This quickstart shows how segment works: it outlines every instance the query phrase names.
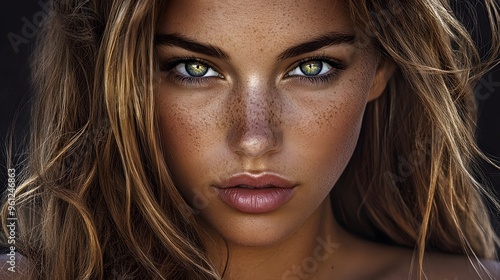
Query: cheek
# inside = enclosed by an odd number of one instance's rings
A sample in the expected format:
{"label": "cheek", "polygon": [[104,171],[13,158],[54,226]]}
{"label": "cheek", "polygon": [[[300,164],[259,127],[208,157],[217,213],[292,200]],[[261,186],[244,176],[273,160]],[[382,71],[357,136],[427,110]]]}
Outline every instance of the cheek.
{"label": "cheek", "polygon": [[175,156],[192,157],[199,154],[217,142],[215,139],[220,136],[219,130],[214,129],[215,124],[219,122],[218,104],[214,102],[208,102],[216,98],[208,98],[203,94],[188,94],[184,92],[176,92],[176,90],[166,86],[159,90],[156,100],[156,109],[158,114],[163,145],[168,153]]}
{"label": "cheek", "polygon": [[343,79],[336,89],[328,94],[329,98],[321,98],[321,102],[317,101],[311,103],[309,107],[302,103],[301,113],[293,117],[295,125],[290,133],[291,150],[297,153],[296,157],[302,159],[304,175],[315,181],[317,185],[331,188],[341,175],[348,163],[355,148],[361,127],[366,101],[370,87],[370,75],[361,75],[356,78],[350,79]]}
{"label": "cheek", "polygon": [[322,170],[322,174],[317,175],[325,182],[327,187],[332,187],[341,174],[344,170],[351,157],[356,145],[361,125],[364,106],[360,105],[358,106],[344,102],[337,104],[336,109],[333,113],[328,113],[328,117],[324,118],[324,125],[319,126],[317,132],[322,137],[312,138],[308,139],[313,139],[310,147],[318,147],[309,150],[310,157],[318,164],[318,170]]}
{"label": "cheek", "polygon": [[210,129],[209,116],[205,115],[201,112],[193,111],[191,107],[189,109],[173,99],[167,98],[162,98],[156,102],[159,121],[159,127],[164,154],[164,156],[170,170],[173,174],[177,182],[181,185],[185,185],[187,176],[184,174],[191,174],[190,170],[199,170],[200,157],[205,149],[212,144],[206,136],[210,134],[215,137],[214,131]]}
{"label": "cheek", "polygon": [[196,136],[192,134],[196,132],[192,118],[188,118],[188,114],[187,109],[172,104],[172,102],[160,102],[158,112],[159,112],[160,128],[162,143],[165,148],[165,151],[172,156],[173,152],[181,150],[184,145],[190,146],[195,148],[200,146]]}

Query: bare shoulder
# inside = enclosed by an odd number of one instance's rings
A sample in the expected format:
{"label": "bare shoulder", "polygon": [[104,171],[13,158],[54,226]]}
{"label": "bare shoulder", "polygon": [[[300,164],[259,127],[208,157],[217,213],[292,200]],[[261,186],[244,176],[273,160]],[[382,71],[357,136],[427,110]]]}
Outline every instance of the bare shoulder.
{"label": "bare shoulder", "polygon": [[[424,258],[423,269],[426,279],[468,280],[489,280],[500,279],[500,263],[492,260],[478,260],[473,257],[469,258],[463,255],[455,255],[451,254],[428,252]],[[419,269],[416,255],[413,250],[407,249],[389,249],[394,257],[390,263],[391,269],[384,270],[386,273],[376,279],[418,279],[419,273]]]}
{"label": "bare shoulder", "polygon": [[16,252],[15,252],[11,254],[11,253],[0,255],[0,279],[9,279],[20,280],[29,279],[29,275],[28,270],[29,272],[29,267],[27,258]]}
{"label": "bare shoulder", "polygon": [[424,262],[424,270],[430,278],[428,279],[457,279],[455,280],[464,279],[500,279],[500,263],[490,260],[479,260],[474,258],[473,256],[469,257],[461,255],[454,255],[439,253],[429,253]]}
{"label": "bare shoulder", "polygon": [[500,262],[496,261],[488,260],[486,261],[482,261],[482,263],[485,267],[492,275],[494,279],[500,279]]}

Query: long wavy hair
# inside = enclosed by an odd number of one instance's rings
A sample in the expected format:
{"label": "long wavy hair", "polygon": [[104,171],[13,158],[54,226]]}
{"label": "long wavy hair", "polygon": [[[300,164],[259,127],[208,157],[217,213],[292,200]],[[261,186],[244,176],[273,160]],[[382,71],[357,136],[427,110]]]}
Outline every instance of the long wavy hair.
{"label": "long wavy hair", "polygon": [[[177,191],[162,155],[154,106],[154,94],[158,79],[158,69],[154,39],[158,20],[162,13],[165,0],[60,0],[54,1],[40,34],[33,62],[33,78],[36,94],[28,159],[23,174],[23,184],[16,189],[16,207],[19,227],[16,247],[29,260],[33,279],[134,279],[139,276],[144,279],[220,279],[221,275],[206,256],[194,212]],[[348,1],[359,44],[374,44],[384,56],[395,64],[397,69],[382,97],[368,104],[357,148],[347,168],[331,194],[337,219],[346,228],[369,239],[415,249],[421,270],[425,252],[432,250],[489,259],[494,258],[496,240],[483,199],[488,199],[498,206],[495,199],[478,181],[478,160],[485,157],[475,145],[475,111],[473,101],[473,86],[499,53],[498,36],[493,36],[489,58],[481,59],[468,33],[453,14],[449,1],[441,0],[398,1],[394,0]],[[490,17],[492,33],[498,34],[498,7],[493,0],[487,0],[485,6]],[[5,238],[7,234],[7,203],[1,212]]]}

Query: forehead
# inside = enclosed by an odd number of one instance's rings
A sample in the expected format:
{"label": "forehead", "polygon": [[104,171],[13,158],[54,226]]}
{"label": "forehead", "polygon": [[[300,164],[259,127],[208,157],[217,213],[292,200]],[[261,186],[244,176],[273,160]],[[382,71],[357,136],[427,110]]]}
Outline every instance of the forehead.
{"label": "forehead", "polygon": [[294,41],[317,36],[329,32],[353,33],[353,28],[344,0],[338,0],[255,0],[170,0],[167,4],[157,28],[160,33],[177,33],[189,35],[211,43],[226,42],[248,40],[270,44],[278,40],[287,40]]}

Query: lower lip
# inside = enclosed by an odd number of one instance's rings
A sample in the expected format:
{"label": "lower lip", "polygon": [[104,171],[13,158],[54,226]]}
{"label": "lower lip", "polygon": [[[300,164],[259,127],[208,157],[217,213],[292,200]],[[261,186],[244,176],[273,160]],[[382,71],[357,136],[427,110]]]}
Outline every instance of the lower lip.
{"label": "lower lip", "polygon": [[250,189],[246,188],[232,187],[233,188],[218,189],[218,194],[225,203],[238,210],[245,213],[268,213],[280,207],[289,201],[293,194],[295,187],[291,188],[272,188]]}

